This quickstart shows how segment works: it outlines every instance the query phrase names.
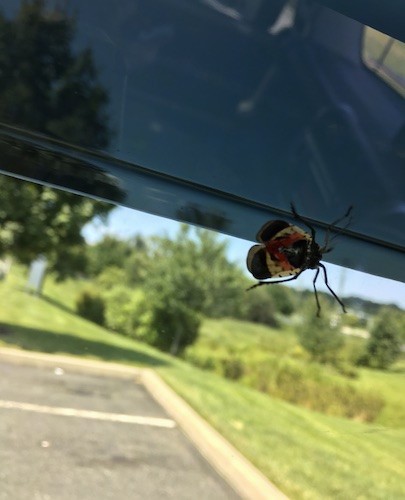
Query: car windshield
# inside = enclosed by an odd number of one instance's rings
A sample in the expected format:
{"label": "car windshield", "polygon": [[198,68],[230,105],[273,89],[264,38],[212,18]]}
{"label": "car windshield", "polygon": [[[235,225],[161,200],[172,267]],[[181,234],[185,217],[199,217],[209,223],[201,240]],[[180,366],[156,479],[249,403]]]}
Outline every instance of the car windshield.
{"label": "car windshield", "polygon": [[405,372],[404,161],[405,155],[404,42],[325,6],[330,2],[242,0],[165,0],[104,2],[27,0],[0,2],[0,499],[232,499],[405,498]]}

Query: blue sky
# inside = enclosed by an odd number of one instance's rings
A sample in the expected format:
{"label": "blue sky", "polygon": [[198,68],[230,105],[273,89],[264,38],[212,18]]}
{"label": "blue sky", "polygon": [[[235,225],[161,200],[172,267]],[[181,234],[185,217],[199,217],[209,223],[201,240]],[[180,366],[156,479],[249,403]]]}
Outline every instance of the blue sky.
{"label": "blue sky", "polygon": [[[383,303],[393,303],[405,309],[405,284],[395,281],[344,268],[327,263],[328,277],[331,286],[339,296],[356,296]],[[87,241],[91,243],[98,241],[106,234],[112,234],[124,239],[137,234],[147,236],[167,234],[171,237],[175,235],[179,227],[179,223],[174,221],[123,207],[118,207],[111,212],[106,225],[98,222],[89,224],[84,228],[83,233]],[[245,259],[252,242],[227,236],[221,235],[222,239],[228,241],[228,255],[229,259],[240,264],[241,268],[245,268]],[[314,271],[308,270],[300,276],[298,280],[287,285],[296,288],[312,288],[312,282],[314,275]],[[320,277],[317,283],[317,288],[322,291],[327,291]]]}

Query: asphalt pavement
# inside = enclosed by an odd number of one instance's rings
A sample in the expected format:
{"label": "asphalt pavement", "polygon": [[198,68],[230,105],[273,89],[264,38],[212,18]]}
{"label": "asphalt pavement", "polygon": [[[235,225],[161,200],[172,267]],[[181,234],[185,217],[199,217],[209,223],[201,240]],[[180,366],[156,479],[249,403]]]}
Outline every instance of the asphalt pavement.
{"label": "asphalt pavement", "polygon": [[235,499],[240,497],[213,468],[190,442],[175,422],[151,396],[135,374],[120,377],[78,372],[74,370],[58,367],[41,367],[18,365],[0,360],[0,499],[26,500],[119,499]]}

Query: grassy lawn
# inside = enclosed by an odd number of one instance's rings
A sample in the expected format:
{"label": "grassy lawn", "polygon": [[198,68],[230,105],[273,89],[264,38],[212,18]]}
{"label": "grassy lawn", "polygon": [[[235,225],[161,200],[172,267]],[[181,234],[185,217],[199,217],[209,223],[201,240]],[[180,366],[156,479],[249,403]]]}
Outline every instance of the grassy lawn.
{"label": "grassy lawn", "polygon": [[[397,499],[405,497],[405,439],[404,404],[401,400],[404,387],[404,371],[383,372],[362,370],[357,383],[381,392],[388,402],[378,423],[367,424],[320,414],[267,396],[235,382],[228,381],[212,373],[203,371],[130,339],[112,333],[76,316],[73,311],[74,297],[82,284],[73,282],[56,285],[49,278],[45,285],[45,296],[41,298],[29,295],[23,291],[24,279],[20,272],[13,272],[6,282],[0,282],[0,345],[47,352],[57,352],[143,366],[153,366],[171,386],[291,498],[302,499],[332,498],[337,499]],[[271,346],[279,353],[295,350],[293,332],[272,330],[229,320],[205,322],[201,340],[212,344],[221,342],[236,349],[254,349],[254,344],[260,348],[265,344]]]}
{"label": "grassy lawn", "polygon": [[[297,337],[290,328],[284,329],[274,329],[260,325],[228,319],[213,320],[208,318],[203,324],[198,342],[191,349],[198,354],[211,353],[211,358],[216,354],[231,353],[237,356],[247,357],[257,362],[267,354],[275,357],[289,359],[294,358],[299,365],[305,368],[308,375],[315,369],[321,370],[331,381],[344,383],[348,382],[359,389],[363,389],[382,396],[386,403],[374,423],[380,425],[396,428],[405,428],[405,401],[403,396],[405,388],[405,361],[399,362],[389,371],[370,370],[365,368],[357,369],[358,378],[351,380],[339,374],[332,368],[306,363],[305,354],[298,342]],[[358,344],[364,344],[364,339],[346,337],[345,341],[349,348],[352,343],[359,349]]]}

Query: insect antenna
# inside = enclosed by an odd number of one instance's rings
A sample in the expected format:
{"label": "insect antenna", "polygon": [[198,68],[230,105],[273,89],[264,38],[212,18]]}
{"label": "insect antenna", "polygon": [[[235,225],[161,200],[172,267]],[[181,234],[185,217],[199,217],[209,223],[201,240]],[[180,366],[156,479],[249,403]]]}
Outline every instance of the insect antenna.
{"label": "insect antenna", "polygon": [[[351,213],[354,207],[351,205],[343,216],[337,219],[333,222],[327,226],[324,244],[321,250],[322,253],[326,253],[331,250],[330,243],[345,229],[350,225],[352,221],[352,217]],[[337,229],[334,235],[330,237],[332,229],[338,224],[347,218],[348,219],[346,223],[343,227]]]}

